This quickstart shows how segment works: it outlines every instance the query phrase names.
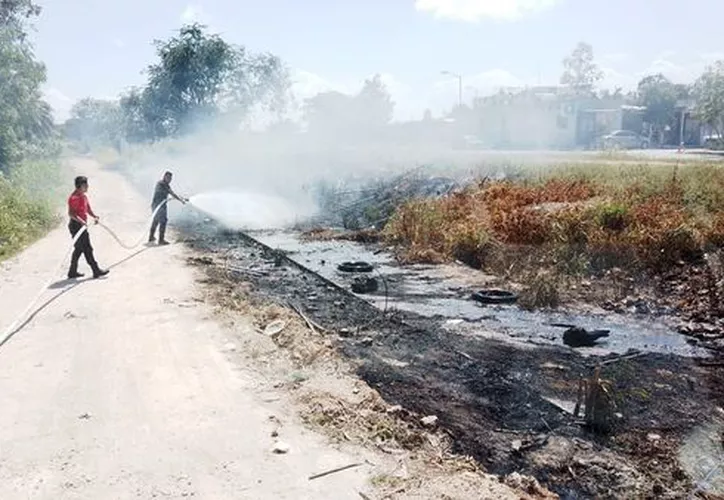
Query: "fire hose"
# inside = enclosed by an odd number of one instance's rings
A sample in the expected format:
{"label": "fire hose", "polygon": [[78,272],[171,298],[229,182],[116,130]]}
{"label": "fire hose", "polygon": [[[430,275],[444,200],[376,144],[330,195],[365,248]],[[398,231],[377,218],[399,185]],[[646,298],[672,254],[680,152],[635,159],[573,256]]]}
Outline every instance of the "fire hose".
{"label": "fire hose", "polygon": [[[53,283],[57,278],[57,273],[65,263],[68,257],[73,250],[78,240],[89,228],[88,224],[84,224],[78,232],[74,236],[70,245],[56,267],[53,268],[53,272],[50,278],[43,285],[37,294],[22,313],[17,318],[4,332],[0,340],[0,347],[7,343],[11,338],[28,324],[33,315],[32,310],[45,292]],[[146,226],[146,232],[137,240],[132,244],[125,244],[119,237],[110,227],[103,223],[99,222],[97,224],[111,235],[112,238],[123,248],[127,250],[133,250],[139,247],[147,236],[149,228],[160,209],[165,206],[168,200],[165,200],[155,208],[150,217]]]}

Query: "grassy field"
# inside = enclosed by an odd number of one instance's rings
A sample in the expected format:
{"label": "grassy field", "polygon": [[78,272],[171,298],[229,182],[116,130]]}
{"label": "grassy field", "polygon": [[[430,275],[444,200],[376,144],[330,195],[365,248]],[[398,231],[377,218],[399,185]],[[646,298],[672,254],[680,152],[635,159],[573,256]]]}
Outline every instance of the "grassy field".
{"label": "grassy field", "polygon": [[545,268],[554,268],[569,274],[593,273],[614,267],[636,270],[660,271],[675,263],[697,261],[706,251],[724,246],[724,169],[720,163],[699,163],[646,165],[585,164],[546,169],[514,181],[483,181],[445,198],[412,200],[399,208],[385,229],[383,238],[398,247],[402,259],[409,262],[439,262],[458,259],[477,267],[488,267],[524,257]]}
{"label": "grassy field", "polygon": [[6,259],[45,234],[58,223],[57,209],[61,200],[60,186],[61,170],[54,161],[35,161],[23,163],[13,169],[9,176],[0,176],[0,260]]}

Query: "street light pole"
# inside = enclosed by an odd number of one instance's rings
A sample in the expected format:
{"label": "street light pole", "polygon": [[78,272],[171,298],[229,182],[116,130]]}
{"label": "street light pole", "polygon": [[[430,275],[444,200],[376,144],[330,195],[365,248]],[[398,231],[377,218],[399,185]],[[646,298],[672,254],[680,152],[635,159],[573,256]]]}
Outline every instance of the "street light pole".
{"label": "street light pole", "polygon": [[462,107],[462,76],[458,74],[448,71],[441,71],[442,74],[454,77],[458,79],[458,95],[459,107]]}

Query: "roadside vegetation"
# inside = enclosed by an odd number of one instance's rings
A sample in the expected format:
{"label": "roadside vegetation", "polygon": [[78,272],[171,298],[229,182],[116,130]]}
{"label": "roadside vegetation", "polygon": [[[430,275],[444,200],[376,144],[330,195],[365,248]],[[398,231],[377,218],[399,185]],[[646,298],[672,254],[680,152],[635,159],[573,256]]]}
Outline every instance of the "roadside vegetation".
{"label": "roadside vegetation", "polygon": [[8,176],[0,176],[0,260],[7,258],[42,236],[59,222],[57,210],[60,197],[57,187],[62,181],[57,163],[52,160],[38,160],[25,162],[15,167]]}
{"label": "roadside vegetation", "polygon": [[406,262],[443,262],[457,259],[475,267],[501,271],[523,260],[537,267],[570,275],[594,275],[615,267],[631,271],[663,271],[680,262],[693,263],[701,260],[706,252],[724,246],[724,170],[716,164],[613,166],[605,165],[562,166],[539,176],[515,181],[481,181],[457,193],[438,199],[414,199],[401,206],[385,227],[383,235],[386,242],[397,246],[399,257]]}
{"label": "roadside vegetation", "polygon": [[40,8],[27,0],[14,0],[0,3],[0,260],[7,258],[43,234],[57,222],[55,212],[60,174],[58,157],[60,152],[53,123],[51,107],[42,99],[41,85],[46,81],[45,66],[36,60],[27,36],[31,20],[40,14]]}

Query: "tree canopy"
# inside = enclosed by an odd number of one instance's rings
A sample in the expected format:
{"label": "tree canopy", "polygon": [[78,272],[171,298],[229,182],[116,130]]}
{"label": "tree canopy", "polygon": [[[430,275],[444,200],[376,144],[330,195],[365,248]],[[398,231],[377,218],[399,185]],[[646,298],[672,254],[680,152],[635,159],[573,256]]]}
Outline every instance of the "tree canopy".
{"label": "tree canopy", "polygon": [[53,130],[52,109],[43,99],[41,87],[46,80],[45,66],[35,59],[32,47],[26,37],[27,20],[40,12],[39,7],[27,0],[0,0],[0,171],[7,171],[26,154],[35,151],[43,141],[51,137]]}
{"label": "tree canopy", "polygon": [[[234,46],[216,34],[208,34],[205,26],[196,23],[182,26],[177,35],[165,40],[155,40],[157,60],[147,68],[147,82],[142,86],[131,89],[119,98],[118,102],[109,106],[91,98],[79,102],[66,131],[71,134],[91,134],[94,139],[116,140],[120,136],[131,142],[150,141],[191,132],[197,127],[226,115],[240,120],[257,107],[273,112],[283,111],[290,83],[287,69],[279,58],[270,54],[251,54],[243,47]],[[100,133],[106,126],[112,129]]]}
{"label": "tree canopy", "polygon": [[394,111],[394,103],[386,86],[383,82],[380,75],[375,75],[365,81],[360,91],[354,95],[349,95],[334,91],[321,93],[305,101],[304,117],[310,131],[321,133],[350,133],[373,132],[387,125],[392,119]]}
{"label": "tree canopy", "polygon": [[713,65],[708,67],[695,83],[693,89],[693,94],[696,100],[696,106],[695,111],[698,117],[705,123],[712,127],[720,137],[724,130],[724,61],[718,61]]}
{"label": "tree canopy", "polygon": [[581,93],[592,93],[597,83],[603,78],[603,74],[598,65],[594,62],[594,58],[592,46],[584,42],[580,42],[568,57],[563,60],[564,72],[561,77],[560,84],[569,85],[574,92]]}
{"label": "tree canopy", "polygon": [[[28,19],[39,15],[42,9],[30,0],[0,0],[0,27],[13,26],[20,29]],[[21,34],[24,38],[25,33]]]}
{"label": "tree canopy", "polygon": [[646,76],[637,85],[638,104],[646,108],[644,112],[644,121],[650,123],[658,134],[663,134],[665,127],[674,121],[676,105],[680,90],[668,79],[664,75],[659,73],[654,75]]}
{"label": "tree canopy", "polygon": [[73,105],[70,112],[70,118],[64,123],[64,132],[66,137],[74,141],[83,142],[88,146],[92,144],[109,144],[118,141],[123,134],[123,125],[120,108],[117,102],[90,98],[84,98]]}

